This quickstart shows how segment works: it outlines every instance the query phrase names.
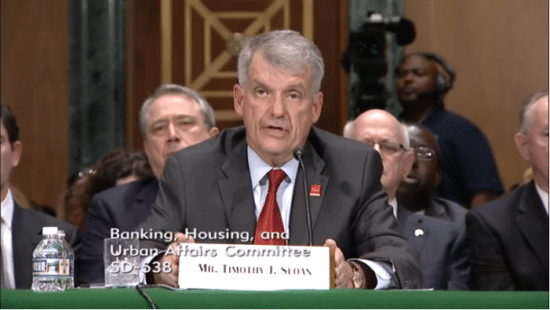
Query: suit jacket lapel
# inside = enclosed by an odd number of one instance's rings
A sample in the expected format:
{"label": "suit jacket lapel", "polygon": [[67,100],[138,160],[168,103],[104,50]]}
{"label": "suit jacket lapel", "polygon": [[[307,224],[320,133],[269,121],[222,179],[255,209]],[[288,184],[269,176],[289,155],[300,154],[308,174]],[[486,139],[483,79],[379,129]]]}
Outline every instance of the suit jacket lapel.
{"label": "suit jacket lapel", "polygon": [[42,238],[41,232],[42,228],[40,224],[35,222],[34,218],[26,215],[25,211],[15,203],[12,225],[12,241],[14,265],[15,288],[30,287],[32,282],[32,254],[36,245],[39,243]]}
{"label": "suit jacket lapel", "polygon": [[219,180],[218,184],[225,210],[228,227],[231,231],[240,232],[248,232],[250,236],[254,236],[256,221],[255,212],[255,208],[248,164],[245,139],[243,139],[230,152],[228,158],[222,167],[222,169],[227,178]]}
{"label": "suit jacket lapel", "polygon": [[150,177],[140,182],[140,186],[137,190],[134,201],[135,207],[132,207],[132,211],[135,212],[136,219],[136,223],[141,223],[145,221],[149,215],[152,204],[153,204],[159,189],[159,184],[158,180],[154,177]]}
{"label": "suit jacket lapel", "polygon": [[549,223],[548,216],[544,209],[542,202],[536,190],[533,182],[530,182],[525,188],[520,197],[518,207],[518,214],[516,219],[519,229],[524,236],[526,241],[532,249],[545,269],[547,275],[549,271],[548,267],[549,263],[549,241],[548,237],[549,233]]}
{"label": "suit jacket lapel", "polygon": [[[315,233],[315,224],[319,215],[323,199],[329,182],[329,178],[321,173],[325,167],[325,163],[315,151],[311,143],[307,142],[304,151],[305,155],[303,160],[307,176],[307,188],[304,188],[304,174],[301,168],[299,168],[294,189],[293,198],[290,221],[290,244],[308,244],[308,231],[305,202],[305,193],[309,199],[311,215],[312,228]],[[320,185],[321,191],[320,196],[310,196],[310,189],[311,185]],[[316,240],[313,232],[313,244],[322,244],[325,240]]]}
{"label": "suit jacket lapel", "polygon": [[425,211],[426,215],[428,216],[432,216],[438,218],[442,218],[448,220],[452,220],[450,217],[446,212],[445,208],[441,205],[437,204],[433,199],[431,199],[429,205],[429,206]]}
{"label": "suit jacket lapel", "polygon": [[403,234],[410,244],[421,253],[422,248],[425,241],[427,237],[430,232],[428,228],[423,224],[422,217],[415,214],[407,210],[403,206],[398,206],[397,218],[398,224],[401,229]]}

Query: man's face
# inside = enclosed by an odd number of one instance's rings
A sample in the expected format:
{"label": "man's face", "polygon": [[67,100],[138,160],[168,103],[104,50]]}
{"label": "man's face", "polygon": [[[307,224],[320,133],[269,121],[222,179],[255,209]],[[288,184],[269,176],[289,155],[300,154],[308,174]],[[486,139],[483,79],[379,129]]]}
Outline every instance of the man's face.
{"label": "man's face", "polygon": [[420,99],[419,95],[433,94],[436,86],[437,77],[439,73],[435,64],[431,61],[420,55],[410,55],[402,62],[397,71],[397,91],[400,103],[404,105],[415,102]]}
{"label": "man's face", "polygon": [[[549,154],[548,150],[549,144],[548,102],[548,97],[543,97],[538,100],[528,112],[531,121],[527,134],[519,133],[516,136],[516,145],[523,158],[531,164],[533,171],[533,178],[538,185],[548,191],[549,173]],[[518,145],[518,135],[520,142]]]}
{"label": "man's face", "polygon": [[439,184],[440,178],[440,173],[438,167],[438,158],[436,153],[437,147],[437,141],[434,135],[427,130],[415,127],[408,131],[409,135],[411,150],[412,148],[416,155],[414,163],[410,172],[405,179],[403,179],[398,189],[398,193],[409,194],[419,192],[423,192],[429,195],[432,189]]}
{"label": "man's face", "polygon": [[1,164],[1,190],[2,200],[4,199],[8,188],[10,175],[13,168],[17,166],[21,157],[22,149],[22,143],[16,140],[12,145],[9,140],[8,133],[3,123],[1,125],[1,158],[0,156]]}
{"label": "man's face", "polygon": [[165,162],[169,156],[186,147],[203,141],[218,133],[218,129],[214,127],[208,130],[201,113],[196,102],[183,95],[178,95],[168,94],[161,97],[154,101],[149,110],[147,117],[147,135],[144,141],[144,148],[152,169],[156,177],[159,178],[163,171]]}
{"label": "man's face", "polygon": [[405,139],[401,125],[391,114],[381,110],[369,110],[359,116],[354,122],[351,138],[366,143],[370,144],[380,153],[383,164],[383,172],[381,178],[381,182],[390,200],[394,198],[400,181],[407,176],[411,168],[414,157],[413,153],[404,149]]}
{"label": "man's face", "polygon": [[242,116],[246,130],[246,137],[248,145],[267,163],[273,166],[281,166],[293,157],[293,153],[295,149],[304,145],[311,127],[320,117],[323,96],[321,92],[313,95],[311,87],[311,72],[303,71],[298,74],[289,74],[273,66],[266,61],[260,51],[253,56],[250,66],[246,85],[234,85],[234,106],[237,113]]}

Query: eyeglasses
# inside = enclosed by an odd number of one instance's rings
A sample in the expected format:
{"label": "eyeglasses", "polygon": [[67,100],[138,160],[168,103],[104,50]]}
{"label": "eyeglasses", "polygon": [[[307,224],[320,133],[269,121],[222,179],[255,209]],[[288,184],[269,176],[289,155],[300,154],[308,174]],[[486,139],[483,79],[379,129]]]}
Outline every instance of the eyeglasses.
{"label": "eyeglasses", "polygon": [[405,150],[405,148],[402,144],[390,142],[388,141],[376,142],[368,140],[364,140],[364,142],[368,144],[372,147],[374,148],[374,146],[378,144],[380,152],[385,155],[392,155],[400,151]]}
{"label": "eyeglasses", "polygon": [[78,178],[80,178],[86,175],[94,175],[96,172],[96,170],[89,168],[79,172],[78,174]]}
{"label": "eyeglasses", "polygon": [[426,161],[430,161],[434,160],[435,156],[435,151],[431,148],[424,146],[419,146],[421,147],[417,147],[413,148],[416,158],[420,160]]}

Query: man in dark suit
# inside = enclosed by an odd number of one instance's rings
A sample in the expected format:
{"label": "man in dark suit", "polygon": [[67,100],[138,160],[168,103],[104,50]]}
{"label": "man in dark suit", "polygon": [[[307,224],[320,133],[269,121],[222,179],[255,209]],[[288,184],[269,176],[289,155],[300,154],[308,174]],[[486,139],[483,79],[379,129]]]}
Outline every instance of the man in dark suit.
{"label": "man in dark suit", "polygon": [[461,226],[465,227],[465,218],[467,209],[455,202],[447,199],[436,196],[434,190],[441,180],[440,163],[440,152],[437,139],[429,129],[422,125],[416,124],[406,125],[406,129],[409,137],[410,145],[415,154],[415,160],[409,174],[401,181],[397,190],[397,198],[398,202],[410,211],[419,214],[442,219],[459,223]]}
{"label": "man in dark suit", "polygon": [[533,180],[513,190],[505,197],[469,211],[466,216],[467,233],[470,240],[471,288],[475,290],[534,290],[549,291],[549,232],[548,209],[549,159],[548,152],[548,92],[533,95],[523,107],[520,116],[520,130],[515,136],[515,144],[521,156],[531,165],[533,172]]}
{"label": "man in dark suit", "polygon": [[[239,232],[241,236],[253,236],[256,243],[303,245],[308,243],[304,191],[311,193],[312,244],[330,246],[335,252],[334,274],[336,287],[379,289],[393,287],[419,288],[421,283],[418,254],[400,234],[379,181],[382,169],[379,155],[370,147],[311,127],[320,117],[323,95],[319,90],[324,71],[323,59],[317,47],[299,33],[289,30],[266,32],[246,40],[239,56],[238,65],[239,82],[233,89],[235,111],[243,117],[245,126],[226,130],[217,137],[185,149],[168,159],[160,183],[160,189],[150,217],[140,228],[164,231],[188,232],[186,236],[177,233],[178,240],[172,246],[184,241],[236,243],[250,243],[252,238],[217,240],[192,238],[192,232]],[[178,257],[174,255],[159,256],[160,264],[170,263],[173,272],[147,274],[147,281],[178,286]],[[304,152],[303,158],[308,182],[313,188],[303,188],[304,174],[293,154],[300,147]],[[288,240],[260,238],[265,233],[275,232],[290,235]]]}
{"label": "man in dark suit", "polygon": [[54,226],[66,232],[66,238],[74,251],[78,253],[80,246],[80,239],[76,227],[36,210],[21,208],[14,200],[10,188],[10,179],[12,171],[19,163],[22,153],[22,144],[17,137],[19,129],[14,115],[8,105],[1,103],[1,218],[1,273],[1,284],[3,288],[30,289],[32,284],[32,253],[42,238],[42,226]]}
{"label": "man in dark suit", "polygon": [[461,234],[463,226],[457,223],[420,215],[410,212],[401,204],[397,202],[396,193],[399,184],[409,173],[415,159],[415,154],[410,150],[409,139],[405,127],[391,114],[382,110],[372,109],[361,114],[354,121],[347,124],[343,135],[373,146],[381,154],[384,170],[381,177],[381,182],[388,196],[389,203],[393,209],[394,214],[404,235],[411,244],[420,252],[423,277],[423,288],[458,290],[466,290],[468,282],[468,272],[465,231]]}
{"label": "man in dark suit", "polygon": [[86,284],[104,281],[103,240],[111,237],[111,229],[116,229],[119,233],[131,231],[147,218],[158,191],[158,180],[161,175],[166,159],[174,153],[186,147],[203,141],[217,134],[213,109],[202,96],[190,88],[172,84],[163,84],[154,93],[144,101],[140,111],[140,127],[144,140],[145,151],[155,176],[120,186],[114,187],[94,195],[88,209],[83,237],[83,248],[78,259],[80,270],[80,282]]}

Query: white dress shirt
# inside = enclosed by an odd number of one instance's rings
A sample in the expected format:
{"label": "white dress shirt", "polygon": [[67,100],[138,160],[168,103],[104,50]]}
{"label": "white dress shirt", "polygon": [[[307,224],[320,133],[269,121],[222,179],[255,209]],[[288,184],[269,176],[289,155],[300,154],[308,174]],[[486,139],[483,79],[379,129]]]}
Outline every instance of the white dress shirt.
{"label": "white dress shirt", "polygon": [[5,281],[7,282],[8,288],[15,288],[14,265],[13,258],[12,235],[12,227],[14,207],[14,203],[12,195],[9,189],[6,197],[1,203],[1,234],[2,256],[2,260],[4,276],[6,277]]}
{"label": "white dress shirt", "polygon": [[549,210],[549,193],[546,191],[545,191],[535,183],[535,186],[540,198],[541,198],[543,205],[547,214],[548,214]]}
{"label": "white dress shirt", "polygon": [[[269,183],[267,179],[267,173],[274,168],[264,162],[254,150],[247,145],[247,150],[249,169],[253,190],[254,199],[256,207],[255,210],[256,220],[260,215],[267,196]],[[294,190],[295,182],[299,164],[298,160],[293,158],[282,166],[276,168],[280,168],[286,173],[286,177],[279,187],[277,193],[277,201],[279,206],[285,232],[289,233],[289,225],[292,202],[292,197]],[[387,288],[392,284],[390,272],[384,268],[381,264],[373,261],[362,259],[353,259],[353,261],[358,261],[367,265],[373,270],[377,278],[377,285],[374,290]]]}
{"label": "white dress shirt", "polygon": [[[264,162],[249,146],[247,147],[249,170],[251,179],[254,198],[256,220],[258,220],[266,200],[269,187],[268,176],[268,172],[274,168]],[[284,228],[287,234],[289,231],[290,213],[291,211],[292,199],[299,163],[296,159],[293,158],[282,166],[276,168],[279,168],[284,171],[286,175],[285,179],[281,183],[277,191],[277,197],[276,199],[279,206],[281,216]]]}

